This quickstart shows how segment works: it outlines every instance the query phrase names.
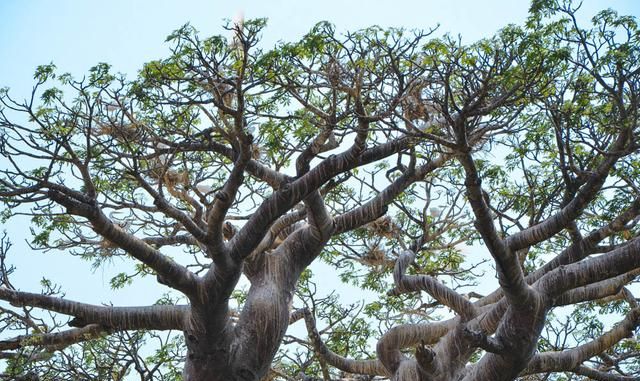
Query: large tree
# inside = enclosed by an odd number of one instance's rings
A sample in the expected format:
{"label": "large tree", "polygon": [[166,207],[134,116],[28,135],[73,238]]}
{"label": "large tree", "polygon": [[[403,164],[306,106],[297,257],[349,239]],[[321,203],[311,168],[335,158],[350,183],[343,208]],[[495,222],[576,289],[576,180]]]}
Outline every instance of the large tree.
{"label": "large tree", "polygon": [[[640,376],[640,343],[631,337],[640,323],[640,311],[631,285],[640,272],[640,145],[638,111],[640,92],[640,34],[634,18],[603,10],[586,30],[578,24],[571,3],[534,2],[526,26],[507,26],[495,36],[469,45],[449,36],[436,38],[432,32],[371,28],[340,36],[329,23],[318,24],[300,41],[261,49],[262,19],[229,26],[235,37],[231,42],[219,36],[203,39],[188,25],[168,36],[173,52],[168,58],[147,63],[133,82],[111,73],[108,64],[97,65],[83,79],[57,74],[52,64],[37,68],[33,93],[24,103],[2,91],[0,151],[3,157],[0,185],[5,221],[31,215],[34,248],[81,256],[99,266],[118,256],[136,265],[112,279],[112,287],[126,287],[134,277],[151,275],[174,293],[150,306],[126,307],[86,304],[64,298],[58,287],[45,280],[41,293],[13,287],[10,245],[4,238],[0,247],[2,339],[0,357],[8,359],[3,377],[29,379],[179,379],[193,381],[322,379],[463,380],[566,379],[635,380]],[[341,306],[335,293],[327,296],[309,268],[315,261],[331,265],[345,283],[378,296],[362,305]],[[486,296],[473,286],[495,279],[498,287]],[[290,325],[303,320],[306,331],[287,330]]]}

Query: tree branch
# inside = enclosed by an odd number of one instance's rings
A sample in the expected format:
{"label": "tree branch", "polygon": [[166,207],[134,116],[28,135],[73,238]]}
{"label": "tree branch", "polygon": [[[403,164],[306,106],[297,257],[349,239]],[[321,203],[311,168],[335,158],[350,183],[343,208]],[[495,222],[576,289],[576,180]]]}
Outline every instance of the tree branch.
{"label": "tree branch", "polygon": [[566,265],[562,265],[540,278],[533,286],[540,291],[551,296],[556,296],[567,290],[573,289],[620,275],[634,270],[640,268],[640,258],[637,254],[640,249],[640,239],[637,238],[610,252],[588,260],[577,263]]}
{"label": "tree branch", "polygon": [[329,364],[339,369],[349,373],[369,375],[390,376],[390,375],[380,361],[376,360],[358,360],[348,359],[341,356],[330,350],[322,340],[317,330],[315,319],[309,310],[305,309],[304,317],[309,337],[313,345],[315,352],[325,360]]}
{"label": "tree branch", "polygon": [[105,335],[109,333],[109,329],[102,325],[98,324],[90,324],[80,328],[75,328],[61,332],[43,333],[38,334],[22,335],[12,338],[0,341],[0,351],[12,350],[30,346],[42,346],[60,350],[70,345],[84,341],[92,340]]}
{"label": "tree branch", "polygon": [[488,198],[481,186],[481,181],[472,157],[470,153],[462,153],[458,158],[466,173],[465,184],[467,191],[467,195],[476,219],[474,224],[495,261],[500,285],[506,296],[514,306],[525,306],[531,303],[533,291],[525,281],[523,272],[517,257],[507,244],[499,237],[494,224],[491,211],[488,205]]}
{"label": "tree branch", "polygon": [[571,371],[574,373],[587,377],[591,380],[600,381],[637,381],[638,377],[636,376],[625,376],[607,373],[584,366],[581,365]]}
{"label": "tree branch", "polygon": [[440,303],[451,308],[466,322],[476,316],[477,312],[473,304],[461,295],[446,286],[434,278],[427,275],[406,275],[405,273],[408,267],[415,260],[415,252],[408,250],[402,251],[397,259],[393,275],[396,287],[387,293],[390,295],[399,295],[406,292],[425,291]]}
{"label": "tree branch", "polygon": [[161,330],[182,329],[188,309],[186,306],[168,306],[160,305],[140,307],[110,307],[93,305],[45,295],[13,290],[0,286],[0,299],[5,300],[17,307],[35,307],[76,317],[70,324],[81,327],[92,324],[99,324],[107,329],[120,330],[146,329],[153,330]]}
{"label": "tree branch", "polygon": [[637,308],[630,311],[622,321],[612,329],[591,342],[579,346],[571,349],[558,352],[548,352],[540,353],[534,356],[522,374],[530,374],[548,372],[571,371],[579,367],[581,363],[603,352],[625,338],[631,336],[634,330],[640,323],[640,309]]}
{"label": "tree branch", "polygon": [[58,191],[50,190],[48,194],[52,200],[67,208],[67,212],[85,217],[91,222],[93,230],[154,270],[164,283],[188,295],[192,295],[197,292],[199,280],[192,272],[162,254],[139,238],[125,232],[108,219],[97,206],[74,199]]}
{"label": "tree branch", "polygon": [[631,134],[631,128],[625,128],[618,136],[616,140],[612,145],[610,149],[605,155],[602,161],[592,173],[589,179],[578,191],[575,197],[559,211],[542,222],[508,237],[505,244],[513,251],[517,251],[543,241],[551,237],[559,232],[578,217],[594,198],[602,187],[611,169],[614,165],[625,153],[625,148],[629,141]]}
{"label": "tree branch", "polygon": [[567,291],[558,296],[554,301],[554,306],[561,306],[574,304],[588,301],[597,300],[620,293],[623,289],[624,286],[640,275],[640,269],[636,269],[627,273],[591,284]]}

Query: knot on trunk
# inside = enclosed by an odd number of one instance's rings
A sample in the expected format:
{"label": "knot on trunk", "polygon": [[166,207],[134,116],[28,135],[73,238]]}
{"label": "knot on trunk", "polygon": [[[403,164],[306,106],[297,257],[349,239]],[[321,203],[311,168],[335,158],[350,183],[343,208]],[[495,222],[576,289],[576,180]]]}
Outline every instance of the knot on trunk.
{"label": "knot on trunk", "polygon": [[427,374],[431,374],[435,368],[435,359],[436,355],[434,351],[430,347],[426,345],[424,341],[421,341],[421,344],[416,347],[415,357],[420,370]]}

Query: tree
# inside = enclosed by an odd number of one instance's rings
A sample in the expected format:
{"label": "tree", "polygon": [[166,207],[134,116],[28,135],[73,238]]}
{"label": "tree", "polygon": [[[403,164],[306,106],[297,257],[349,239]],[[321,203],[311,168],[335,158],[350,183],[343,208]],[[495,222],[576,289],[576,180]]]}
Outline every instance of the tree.
{"label": "tree", "polygon": [[[10,281],[9,240],[2,239],[0,299],[11,304],[0,308],[4,332],[21,333],[0,342],[1,357],[8,360],[4,377],[23,379],[122,379],[137,373],[141,379],[184,380],[333,380],[337,379],[462,380],[566,379],[629,380],[640,378],[640,344],[632,336],[640,323],[640,311],[631,286],[640,271],[640,206],[639,159],[640,34],[635,19],[607,10],[594,17],[591,30],[579,27],[572,4],[536,1],[526,26],[507,26],[494,37],[467,45],[449,36],[435,38],[432,31],[371,28],[341,36],[327,23],[318,24],[300,41],[263,51],[258,44],[265,20],[252,20],[234,28],[234,43],[219,36],[201,39],[189,24],[171,34],[172,56],[146,64],[133,82],[111,72],[107,63],[94,67],[85,79],[56,73],[54,65],[39,66],[31,99],[21,103],[2,91],[0,153],[5,157],[0,185],[5,221],[26,214],[32,218],[34,249],[53,250],[84,257],[98,266],[118,256],[135,262],[134,273],[123,272],[112,280],[113,287],[126,287],[133,277],[150,275],[175,292],[151,306],[123,307],[84,304],[63,298],[58,287],[44,280],[40,294],[16,289]],[[334,266],[344,281],[380,296],[364,306],[339,306],[335,295],[320,297],[310,266],[319,260]],[[483,296],[475,287],[495,272],[499,287]],[[288,326],[304,319],[307,335],[287,334]],[[606,329],[594,312],[620,320]],[[154,353],[143,355],[150,341],[160,342]],[[480,270],[488,259],[492,268],[483,276]]]}

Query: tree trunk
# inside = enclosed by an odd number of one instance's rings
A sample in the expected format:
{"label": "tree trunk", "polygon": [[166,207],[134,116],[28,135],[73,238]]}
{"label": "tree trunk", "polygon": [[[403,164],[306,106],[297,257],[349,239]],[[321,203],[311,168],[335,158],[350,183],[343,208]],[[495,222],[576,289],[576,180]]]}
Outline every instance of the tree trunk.
{"label": "tree trunk", "polygon": [[320,251],[324,245],[311,237],[307,228],[290,235],[289,240],[271,253],[261,253],[258,262],[246,264],[245,272],[250,278],[251,286],[237,323],[233,324],[229,317],[226,299],[215,306],[204,305],[192,307],[192,313],[188,324],[190,328],[185,334],[188,350],[183,377],[184,381],[258,381],[266,376],[289,325],[291,305],[296,285],[302,271]]}

